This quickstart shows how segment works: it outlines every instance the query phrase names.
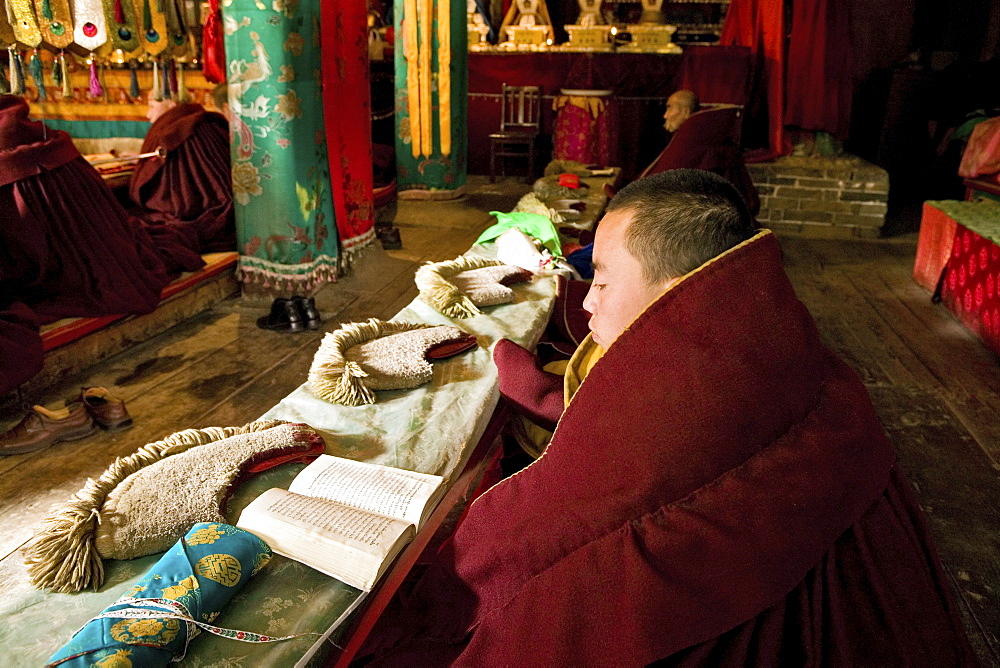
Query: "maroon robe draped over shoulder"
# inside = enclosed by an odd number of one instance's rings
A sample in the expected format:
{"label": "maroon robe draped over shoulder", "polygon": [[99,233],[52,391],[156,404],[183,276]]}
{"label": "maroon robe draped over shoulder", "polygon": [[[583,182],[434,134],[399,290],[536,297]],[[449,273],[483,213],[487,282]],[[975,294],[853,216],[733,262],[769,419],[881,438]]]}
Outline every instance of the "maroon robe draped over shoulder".
{"label": "maroon robe draped over shoulder", "polygon": [[37,326],[63,318],[151,312],[158,304],[162,288],[171,280],[149,236],[131,220],[96,171],[81,156],[66,133],[47,129],[42,123],[28,120],[28,104],[17,96],[0,96],[0,349],[0,392],[12,389],[41,369],[41,346]]}
{"label": "maroon robe draped over shoulder", "polygon": [[160,147],[167,152],[166,158],[153,157],[140,161],[129,183],[129,198],[139,209],[132,211],[151,226],[150,233],[156,235],[158,226],[167,226],[190,240],[191,245],[201,253],[231,251],[236,249],[235,225],[229,153],[230,140],[227,120],[221,114],[206,111],[198,104],[179,104],[166,112],[153,123],[143,142],[142,152],[154,152]]}
{"label": "maroon robe draped over shoulder", "polygon": [[679,126],[667,145],[654,162],[643,171],[639,178],[643,178],[666,170],[686,168],[707,170],[726,178],[737,188],[753,215],[759,213],[760,203],[759,196],[745,165],[740,146],[740,129],[742,122],[742,110],[734,105],[703,109],[693,114]]}
{"label": "maroon robe draped over shoulder", "polygon": [[571,400],[541,458],[475,499],[460,526],[416,586],[406,617],[415,627],[375,653],[374,665],[642,665],[660,660],[665,665],[878,665],[953,666],[976,664],[923,518],[859,378],[823,346],[810,315],[796,297],[781,267],[780,249],[772,233],[764,232],[685,277],[651,306],[603,353]]}

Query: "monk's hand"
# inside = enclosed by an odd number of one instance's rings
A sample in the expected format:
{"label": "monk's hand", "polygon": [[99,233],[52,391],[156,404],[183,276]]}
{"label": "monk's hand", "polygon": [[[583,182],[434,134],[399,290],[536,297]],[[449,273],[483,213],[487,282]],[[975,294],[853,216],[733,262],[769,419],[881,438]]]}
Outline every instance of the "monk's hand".
{"label": "monk's hand", "polygon": [[536,355],[513,342],[506,339],[499,339],[493,350],[493,358],[498,370],[500,392],[517,411],[545,429],[553,430],[564,408],[563,393],[563,376],[543,370],[541,362]]}

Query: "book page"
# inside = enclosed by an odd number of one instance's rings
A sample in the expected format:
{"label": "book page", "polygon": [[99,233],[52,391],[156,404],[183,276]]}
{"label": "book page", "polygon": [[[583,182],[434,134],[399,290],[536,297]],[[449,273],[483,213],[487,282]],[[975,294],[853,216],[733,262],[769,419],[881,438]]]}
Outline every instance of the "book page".
{"label": "book page", "polygon": [[[335,503],[330,503],[323,499],[289,494],[270,502],[265,508],[267,512],[307,524],[312,528],[335,537],[378,548],[397,523],[392,518],[373,514],[357,509]],[[398,534],[398,529],[392,532],[392,543]]]}
{"label": "book page", "polygon": [[[302,495],[319,497],[371,512],[406,521],[419,527],[425,507],[443,481],[440,477],[418,474],[420,478],[415,477],[408,472],[326,455],[322,455],[299,474],[289,487],[289,491]],[[436,485],[424,479],[437,480]]]}

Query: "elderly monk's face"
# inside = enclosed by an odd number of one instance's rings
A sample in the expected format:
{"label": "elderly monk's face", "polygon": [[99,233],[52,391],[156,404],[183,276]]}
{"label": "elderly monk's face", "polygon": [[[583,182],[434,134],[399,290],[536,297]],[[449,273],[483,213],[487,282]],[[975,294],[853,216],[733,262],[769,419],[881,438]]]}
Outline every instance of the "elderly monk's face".
{"label": "elderly monk's face", "polygon": [[605,349],[645,310],[648,305],[662,294],[672,281],[649,283],[643,275],[641,263],[628,252],[625,243],[626,233],[631,222],[632,213],[626,209],[609,212],[601,221],[596,231],[593,253],[594,279],[583,306],[591,315],[589,325],[594,341]]}
{"label": "elderly monk's face", "polygon": [[176,105],[175,101],[167,99],[161,100],[155,100],[151,92],[147,99],[148,109],[146,117],[150,122],[155,123],[157,119]]}
{"label": "elderly monk's face", "polygon": [[691,116],[691,107],[690,100],[679,92],[673,94],[668,98],[666,110],[664,116],[664,126],[668,132],[676,132],[680,125]]}

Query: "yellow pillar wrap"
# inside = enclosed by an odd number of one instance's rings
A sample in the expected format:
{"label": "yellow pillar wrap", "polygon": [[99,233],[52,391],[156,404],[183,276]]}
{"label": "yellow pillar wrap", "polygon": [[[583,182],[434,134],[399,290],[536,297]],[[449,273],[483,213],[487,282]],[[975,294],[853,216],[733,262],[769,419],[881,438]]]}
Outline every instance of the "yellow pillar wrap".
{"label": "yellow pillar wrap", "polygon": [[433,0],[420,0],[419,21],[420,40],[419,49],[420,73],[419,71],[420,93],[419,113],[420,117],[420,153],[429,158],[433,152],[432,117],[432,93],[433,15]]}
{"label": "yellow pillar wrap", "polygon": [[409,120],[412,156],[416,159],[420,154],[421,125],[420,120],[420,93],[419,76],[420,70],[418,42],[418,31],[417,0],[405,0],[404,9],[404,55],[407,62],[407,87],[409,102]]}
{"label": "yellow pillar wrap", "polygon": [[451,80],[450,76],[451,62],[451,25],[450,6],[451,0],[438,0],[438,16],[437,20],[439,45],[438,54],[438,84],[440,149],[443,156],[450,156],[451,152]]}

